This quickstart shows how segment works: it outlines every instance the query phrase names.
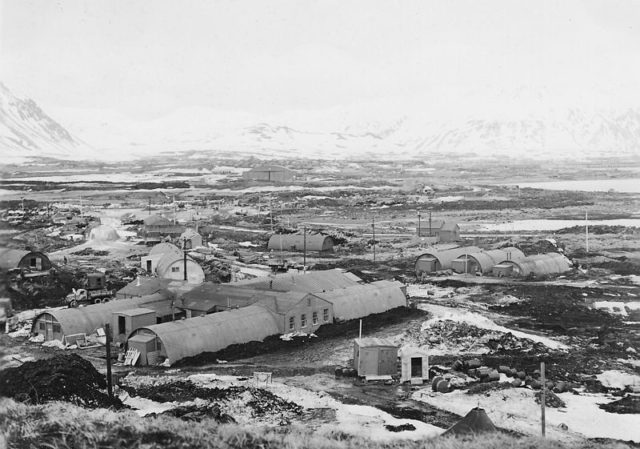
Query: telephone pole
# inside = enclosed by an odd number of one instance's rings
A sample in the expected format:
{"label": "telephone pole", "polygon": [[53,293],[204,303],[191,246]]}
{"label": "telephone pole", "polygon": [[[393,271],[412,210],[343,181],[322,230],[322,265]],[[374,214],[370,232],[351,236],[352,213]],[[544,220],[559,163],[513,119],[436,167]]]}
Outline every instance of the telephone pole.
{"label": "telephone pole", "polygon": [[376,249],[375,230],[375,217],[373,217],[372,220],[372,225],[373,245],[373,261],[376,262]]}

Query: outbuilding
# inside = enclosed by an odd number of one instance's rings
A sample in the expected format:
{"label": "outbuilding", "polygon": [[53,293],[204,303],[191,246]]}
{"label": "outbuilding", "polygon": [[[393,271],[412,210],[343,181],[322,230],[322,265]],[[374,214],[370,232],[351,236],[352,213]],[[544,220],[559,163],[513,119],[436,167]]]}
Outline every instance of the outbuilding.
{"label": "outbuilding", "polygon": [[405,347],[400,349],[399,354],[401,362],[401,382],[411,382],[411,384],[421,384],[429,378],[429,364],[428,353],[425,349],[417,347]]}
{"label": "outbuilding", "polygon": [[397,374],[398,370],[397,366],[398,358],[398,346],[385,339],[375,338],[358,338],[354,340],[354,368],[357,372],[358,377],[373,378],[380,376],[392,376]]}
{"label": "outbuilding", "polygon": [[318,234],[277,234],[271,236],[268,243],[268,249],[275,251],[300,252],[306,251],[311,252],[328,253],[333,251],[334,244],[333,239],[329,236]]}
{"label": "outbuilding", "polygon": [[168,279],[164,279],[155,277],[142,277],[138,276],[135,280],[116,292],[116,299],[124,299],[151,295],[160,291],[167,289],[172,280]]}
{"label": "outbuilding", "polygon": [[459,226],[456,222],[449,220],[433,220],[424,227],[421,227],[419,235],[429,237],[433,236],[437,238],[437,241],[442,243],[455,242],[460,240],[460,230]]}
{"label": "outbuilding", "polygon": [[195,248],[203,246],[203,240],[201,235],[196,231],[194,229],[188,228],[179,236],[178,240],[178,244],[181,245],[186,241],[188,242],[187,248]]}
{"label": "outbuilding", "polygon": [[374,314],[381,313],[399,307],[407,306],[407,299],[405,294],[402,289],[403,285],[399,282],[382,280],[366,284],[358,285],[317,293],[317,296],[327,301],[332,305],[334,317],[336,321],[345,321],[359,318]]}
{"label": "outbuilding", "polygon": [[470,246],[472,247],[459,247],[441,250],[434,248],[425,252],[416,259],[415,268],[416,277],[420,278],[424,275],[443,270],[447,270],[452,268],[452,262],[461,255],[481,251],[481,248]]}
{"label": "outbuilding", "polygon": [[155,274],[161,278],[173,280],[184,280],[185,276],[185,264],[186,266],[186,279],[189,284],[199,284],[204,282],[205,277],[204,272],[201,266],[189,256],[185,256],[184,252],[175,245],[168,243],[160,243],[152,248],[147,256],[141,257],[141,266],[149,273]]}
{"label": "outbuilding", "polygon": [[13,269],[19,268],[34,271],[46,271],[52,268],[52,264],[47,255],[38,251],[31,251],[6,248],[0,248],[0,269],[7,271]]}
{"label": "outbuilding", "polygon": [[245,308],[221,312],[195,318],[180,320],[149,326],[135,330],[127,341],[128,347],[140,350],[140,362],[144,364],[149,358],[158,359],[167,358],[172,363],[207,352],[216,352],[234,344],[244,344],[253,341],[261,341],[270,336],[279,334],[278,322],[274,314],[264,307],[253,305]]}

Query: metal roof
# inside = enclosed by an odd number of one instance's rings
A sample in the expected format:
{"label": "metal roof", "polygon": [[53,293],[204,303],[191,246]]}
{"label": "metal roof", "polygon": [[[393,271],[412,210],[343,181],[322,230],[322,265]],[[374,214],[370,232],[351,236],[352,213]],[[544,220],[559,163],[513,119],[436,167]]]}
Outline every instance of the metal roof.
{"label": "metal roof", "polygon": [[571,269],[571,263],[564,255],[557,253],[548,253],[544,254],[541,254],[529,256],[516,260],[506,260],[501,263],[510,263],[517,266],[521,276],[527,276],[531,274],[537,276],[563,273]]}
{"label": "metal roof", "polygon": [[393,347],[397,349],[398,345],[394,344],[390,341],[386,339],[370,337],[365,338],[357,338],[353,341],[360,347]]}
{"label": "metal roof", "polygon": [[145,226],[154,226],[173,225],[172,221],[171,221],[166,218],[159,215],[153,215],[146,217],[143,221]]}
{"label": "metal roof", "polygon": [[316,293],[317,296],[333,304],[333,314],[336,319],[345,320],[349,320],[387,311],[397,307],[406,306],[407,302],[406,296],[401,289],[402,283],[395,281],[379,281],[368,284],[351,286],[346,288],[332,290],[325,293]]}
{"label": "metal roof", "polygon": [[343,288],[359,284],[362,280],[351,273],[338,269],[315,271],[307,271],[304,273],[288,273],[272,276],[239,281],[233,284],[247,286],[257,289],[264,290],[289,291],[298,291],[310,293],[315,293],[333,290],[337,288]]}
{"label": "metal roof", "polygon": [[168,254],[172,254],[182,258],[184,252],[175,245],[170,243],[165,242],[153,246],[149,252],[147,256],[152,256],[161,254],[165,255]]}
{"label": "metal roof", "polygon": [[172,280],[153,277],[140,277],[116,292],[116,296],[143,296],[150,295],[166,288]]}
{"label": "metal roof", "polygon": [[435,248],[420,255],[416,260],[416,265],[421,258],[426,258],[431,257],[437,259],[440,265],[440,270],[451,269],[451,262],[462,255],[481,251],[481,249],[473,246],[467,247],[459,247],[441,251]]}
{"label": "metal roof", "polygon": [[113,312],[114,313],[125,316],[132,316],[145,315],[151,313],[156,313],[155,310],[148,308],[143,308],[137,307],[139,308],[134,308],[121,311]]}
{"label": "metal roof", "polygon": [[183,294],[176,303],[177,307],[184,309],[194,310],[208,312],[212,310],[216,307],[226,308],[228,305],[232,307],[244,307],[254,303],[269,293],[263,290],[253,289],[248,287],[236,286],[233,284],[217,284],[210,282],[206,282]]}
{"label": "metal roof", "polygon": [[80,333],[91,334],[99,328],[104,327],[104,323],[110,323],[112,314],[118,312],[134,309],[142,306],[152,309],[165,307],[171,302],[172,298],[170,292],[164,291],[152,295],[134,298],[118,300],[113,300],[106,303],[95,304],[76,308],[52,309],[41,313],[34,318],[32,328],[33,333],[36,329],[39,318],[49,314],[60,324],[63,335],[68,335]]}
{"label": "metal roof", "polygon": [[0,269],[11,270],[9,269],[17,268],[24,258],[28,256],[39,257],[43,260],[43,269],[48,269],[51,267],[51,263],[47,255],[38,251],[30,251],[7,248],[0,248]]}
{"label": "metal roof", "polygon": [[[305,238],[304,234],[275,234],[270,237],[268,244],[268,249],[272,250],[293,251],[303,251],[305,247]],[[319,234],[311,234],[307,233],[306,238],[306,251],[327,251],[332,249],[334,243],[331,237]]]}
{"label": "metal roof", "polygon": [[525,257],[523,252],[519,249],[514,247],[507,247],[505,248],[485,251],[481,251],[467,254],[467,258],[473,258],[480,267],[482,272],[487,272],[491,270],[494,265],[506,260],[519,260]]}
{"label": "metal roof", "polygon": [[216,352],[234,344],[243,344],[252,341],[262,341],[267,337],[279,333],[278,324],[274,315],[264,307],[256,306],[249,306],[244,308],[216,313],[205,316],[153,325],[136,330],[131,338],[138,334],[153,332],[162,343],[167,356],[171,363],[206,352]]}
{"label": "metal roof", "polygon": [[313,296],[325,302],[329,303],[317,295],[301,292],[287,292],[283,293],[279,292],[275,292],[259,300],[257,304],[261,305],[268,308],[272,311],[279,314],[285,314],[289,311],[294,308],[302,301],[306,298]]}

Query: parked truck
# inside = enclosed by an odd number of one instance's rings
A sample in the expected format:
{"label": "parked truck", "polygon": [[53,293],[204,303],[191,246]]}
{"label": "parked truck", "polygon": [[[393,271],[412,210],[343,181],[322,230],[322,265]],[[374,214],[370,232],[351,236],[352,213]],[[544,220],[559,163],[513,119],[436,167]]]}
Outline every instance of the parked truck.
{"label": "parked truck", "polygon": [[69,307],[76,307],[82,304],[90,304],[106,302],[110,301],[114,295],[114,290],[109,290],[106,286],[106,277],[104,273],[88,273],[85,283],[84,288],[76,289],[74,288],[72,293],[68,294],[65,299],[66,303]]}

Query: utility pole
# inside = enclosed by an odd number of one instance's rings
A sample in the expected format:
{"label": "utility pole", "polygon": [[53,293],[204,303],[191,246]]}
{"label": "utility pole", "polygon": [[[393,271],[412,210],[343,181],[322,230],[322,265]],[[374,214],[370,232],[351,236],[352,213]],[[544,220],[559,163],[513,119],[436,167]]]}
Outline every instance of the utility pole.
{"label": "utility pole", "polygon": [[306,260],[307,244],[306,233],[307,235],[306,226],[303,226],[303,267],[305,270],[306,272]]}
{"label": "utility pole", "polygon": [[545,369],[545,363],[541,361],[540,370],[542,387],[541,388],[541,425],[542,437],[546,437],[545,436],[546,431],[545,426],[546,390]]}
{"label": "utility pole", "polygon": [[432,235],[432,221],[431,214],[432,212],[430,208],[429,210],[429,237],[433,236]]}
{"label": "utility pole", "polygon": [[589,253],[589,238],[588,219],[588,212],[585,212],[585,229],[586,249],[586,253]]}
{"label": "utility pole", "polygon": [[419,210],[418,213],[418,237],[421,237],[421,214]]}
{"label": "utility pole", "polygon": [[106,341],[106,350],[107,372],[107,385],[108,395],[110,399],[113,399],[112,379],[111,358],[111,333],[110,324],[106,323],[104,326]]}
{"label": "utility pole", "polygon": [[150,217],[151,213],[151,199],[149,196],[148,201],[148,214]]}
{"label": "utility pole", "polygon": [[184,281],[187,281],[187,251],[192,248],[191,247],[191,241],[187,239],[186,235],[183,239],[183,244],[184,264]]}
{"label": "utility pole", "polygon": [[372,220],[372,225],[373,245],[373,261],[375,264],[376,260],[376,249],[375,230],[375,217],[373,217]]}

